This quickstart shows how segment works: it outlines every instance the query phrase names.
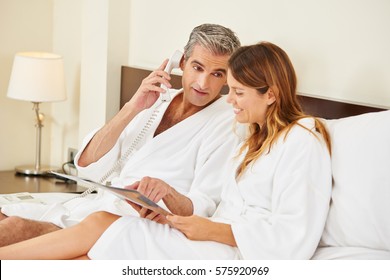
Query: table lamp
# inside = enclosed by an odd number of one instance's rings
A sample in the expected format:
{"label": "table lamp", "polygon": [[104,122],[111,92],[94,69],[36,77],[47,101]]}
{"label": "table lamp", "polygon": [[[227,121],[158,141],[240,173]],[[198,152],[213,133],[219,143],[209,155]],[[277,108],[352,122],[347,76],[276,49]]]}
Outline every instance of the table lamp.
{"label": "table lamp", "polygon": [[35,165],[19,166],[15,168],[15,172],[27,175],[41,175],[56,168],[48,166],[41,166],[41,132],[43,125],[44,115],[38,111],[40,102],[49,102],[62,101],[66,99],[65,83],[64,74],[63,60],[61,56],[56,54],[43,52],[25,52],[16,54],[14,60],[7,95],[10,98],[32,102],[36,117],[36,152]]}

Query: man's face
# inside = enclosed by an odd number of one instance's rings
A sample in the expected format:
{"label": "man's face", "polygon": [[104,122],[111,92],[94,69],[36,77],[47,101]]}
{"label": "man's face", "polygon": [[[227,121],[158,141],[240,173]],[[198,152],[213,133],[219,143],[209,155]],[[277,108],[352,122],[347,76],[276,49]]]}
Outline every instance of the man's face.
{"label": "man's face", "polygon": [[215,100],[220,96],[220,92],[222,88],[226,83],[227,75],[227,68],[229,55],[217,56],[214,55],[204,48],[199,45],[194,47],[192,54],[188,59],[184,61],[183,68],[182,84],[184,91],[184,99],[193,105],[201,107],[206,106]]}

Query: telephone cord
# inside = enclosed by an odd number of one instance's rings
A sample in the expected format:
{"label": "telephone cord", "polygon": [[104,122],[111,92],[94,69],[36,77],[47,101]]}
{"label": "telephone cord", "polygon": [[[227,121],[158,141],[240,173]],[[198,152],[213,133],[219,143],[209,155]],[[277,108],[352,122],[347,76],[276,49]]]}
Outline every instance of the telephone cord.
{"label": "telephone cord", "polygon": [[[165,102],[160,102],[155,108],[152,113],[148,120],[144,126],[133,141],[131,145],[127,150],[121,157],[120,159],[116,161],[114,165],[97,181],[103,185],[109,177],[116,172],[123,162],[127,159],[132,155],[142,139],[147,135],[147,133],[154,122],[159,113],[159,107]],[[98,189],[94,186],[90,186],[80,185],[87,188],[84,192],[61,203],[64,204],[74,199],[79,198],[83,198],[87,196]],[[110,185],[110,183],[107,184]]]}

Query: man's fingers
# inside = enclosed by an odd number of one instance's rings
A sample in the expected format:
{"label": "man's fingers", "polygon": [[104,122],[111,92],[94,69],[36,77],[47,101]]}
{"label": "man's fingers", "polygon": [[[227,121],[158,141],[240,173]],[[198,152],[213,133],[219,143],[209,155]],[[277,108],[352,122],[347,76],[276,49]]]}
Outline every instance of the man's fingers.
{"label": "man's fingers", "polygon": [[169,59],[165,59],[158,69],[159,70],[163,71],[168,63]]}
{"label": "man's fingers", "polygon": [[132,184],[124,187],[126,188],[124,189],[136,190],[138,188],[139,182],[140,181],[137,181]]}

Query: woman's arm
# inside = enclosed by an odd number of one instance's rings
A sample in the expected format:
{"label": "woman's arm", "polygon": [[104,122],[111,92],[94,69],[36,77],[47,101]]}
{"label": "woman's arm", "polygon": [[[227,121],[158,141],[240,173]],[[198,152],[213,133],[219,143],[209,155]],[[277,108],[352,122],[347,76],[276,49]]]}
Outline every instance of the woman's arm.
{"label": "woman's arm", "polygon": [[208,219],[201,217],[193,215],[188,217],[178,216],[168,216],[167,218],[171,225],[173,227],[185,234],[187,238],[191,240],[204,241],[214,241],[235,247],[237,246],[233,233],[229,224],[220,223],[214,222]]}
{"label": "woman's arm", "polygon": [[24,241],[0,248],[0,259],[3,260],[10,259],[14,260],[19,259],[25,260],[34,259],[72,259],[85,257],[88,252],[94,244],[108,227],[121,217],[107,212],[95,212],[80,223],[72,227],[55,231],[35,238]]}

